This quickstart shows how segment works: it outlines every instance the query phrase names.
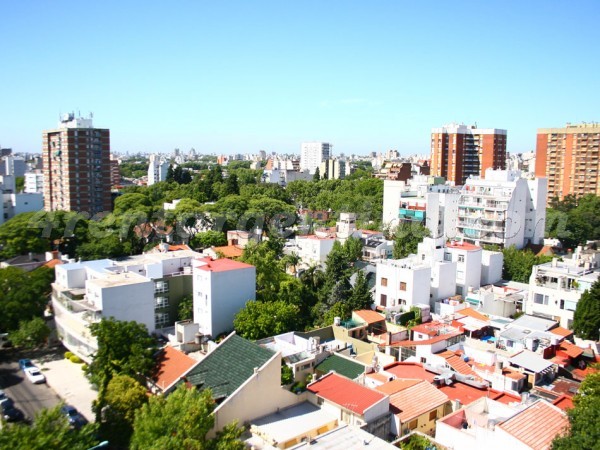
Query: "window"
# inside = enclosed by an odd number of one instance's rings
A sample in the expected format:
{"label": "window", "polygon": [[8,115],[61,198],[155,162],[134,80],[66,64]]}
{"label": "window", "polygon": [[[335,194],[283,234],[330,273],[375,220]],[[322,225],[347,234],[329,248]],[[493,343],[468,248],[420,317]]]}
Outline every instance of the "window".
{"label": "window", "polygon": [[444,261],[451,261],[452,259],[452,257],[450,253],[445,253],[444,256]]}
{"label": "window", "polygon": [[156,297],[155,300],[155,309],[164,308],[169,306],[169,301],[168,297]]}
{"label": "window", "polygon": [[406,291],[407,287],[407,286],[406,282],[400,282],[400,290],[402,291]]}
{"label": "window", "polygon": [[169,314],[167,313],[156,313],[155,316],[155,328],[162,328],[168,325],[169,321]]}
{"label": "window", "polygon": [[437,419],[437,410],[436,410],[429,412],[429,420],[431,421]]}
{"label": "window", "polygon": [[155,293],[161,293],[168,292],[169,290],[169,285],[168,281],[159,281],[155,283]]}
{"label": "window", "polygon": [[383,278],[382,276],[381,281],[381,286],[387,287],[387,280],[388,282],[387,278]]}
{"label": "window", "polygon": [[380,305],[385,307],[386,305],[387,307],[387,295],[383,294],[381,294],[380,301]]}
{"label": "window", "polygon": [[548,295],[545,295],[536,293],[534,297],[534,303],[544,305],[548,305],[549,298]]}
{"label": "window", "polygon": [[417,428],[418,421],[416,419],[409,422],[408,427],[411,430],[413,430]]}
{"label": "window", "polygon": [[459,262],[463,263],[465,260],[464,254],[463,256],[462,254],[458,256],[458,262]]}

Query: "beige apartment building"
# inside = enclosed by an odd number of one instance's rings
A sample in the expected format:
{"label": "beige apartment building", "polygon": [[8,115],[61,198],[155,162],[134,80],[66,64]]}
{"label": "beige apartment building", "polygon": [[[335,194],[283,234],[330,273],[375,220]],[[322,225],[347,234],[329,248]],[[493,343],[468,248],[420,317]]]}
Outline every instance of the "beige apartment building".
{"label": "beige apartment building", "polygon": [[556,128],[538,129],[536,149],[536,164],[535,171],[536,177],[546,177],[548,181],[548,200],[557,197],[563,199],[566,195],[573,194],[579,197],[585,194],[591,194],[600,195],[600,184],[598,179],[600,170],[600,123],[568,124],[563,128]]}
{"label": "beige apartment building", "polygon": [[61,120],[57,129],[44,131],[42,155],[44,172],[44,210],[49,211],[61,210],[86,212],[92,216],[98,213],[111,210],[111,181],[110,138],[109,129],[92,128],[92,119],[77,118],[72,114],[65,114]]}

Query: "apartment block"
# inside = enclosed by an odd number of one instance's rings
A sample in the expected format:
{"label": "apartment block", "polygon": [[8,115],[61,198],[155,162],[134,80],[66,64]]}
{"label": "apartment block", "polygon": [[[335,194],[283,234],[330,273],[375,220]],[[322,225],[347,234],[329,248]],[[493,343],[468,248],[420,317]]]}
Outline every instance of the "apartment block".
{"label": "apartment block", "polygon": [[544,237],[546,213],[545,201],[547,189],[547,181],[544,177],[528,180],[521,178],[521,172],[487,169],[485,179],[478,177],[470,177],[462,188],[458,206],[458,220],[457,229],[459,238],[476,245],[497,245],[503,247],[515,246],[520,249],[529,243],[538,244],[542,242]]}
{"label": "apartment block", "polygon": [[157,183],[166,180],[169,164],[161,155],[151,154],[149,158],[148,178],[148,182],[147,182],[149,186]]}
{"label": "apartment block", "polygon": [[332,157],[332,146],[330,143],[320,142],[304,142],[301,146],[300,171],[308,170],[310,174],[314,174],[321,164]]}
{"label": "apartment block", "polygon": [[452,124],[437,128],[433,128],[431,135],[431,175],[444,177],[450,182],[456,185],[463,185],[470,175],[483,177],[488,168],[499,169],[506,169],[506,153],[507,131],[502,129],[478,129],[476,125],[468,126],[461,124]]}
{"label": "apartment block", "polygon": [[589,194],[600,195],[600,123],[570,125],[568,122],[564,128],[556,128],[538,129],[537,136],[535,168],[536,177],[548,177],[548,200],[556,197],[560,198],[572,194],[578,196]]}
{"label": "apartment block", "polygon": [[77,118],[72,114],[67,114],[61,120],[57,129],[44,131],[42,152],[44,172],[44,206],[47,211],[61,210],[86,212],[92,215],[102,212],[111,210],[111,174],[110,151],[110,134],[108,129],[93,128],[92,119]]}
{"label": "apartment block", "polygon": [[44,176],[41,170],[36,170],[34,171],[25,173],[24,178],[24,193],[39,193],[43,194],[44,184]]}

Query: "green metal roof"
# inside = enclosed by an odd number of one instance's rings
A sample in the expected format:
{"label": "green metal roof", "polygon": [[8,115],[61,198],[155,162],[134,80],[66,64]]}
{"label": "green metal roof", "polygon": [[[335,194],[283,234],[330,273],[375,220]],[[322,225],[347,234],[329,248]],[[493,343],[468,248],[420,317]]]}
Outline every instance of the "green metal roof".
{"label": "green metal roof", "polygon": [[226,339],[186,375],[187,381],[201,390],[210,388],[214,399],[224,398],[230,395],[254,373],[254,369],[262,367],[275,353],[236,335],[232,335]]}
{"label": "green metal roof", "polygon": [[350,379],[353,380],[363,373],[365,370],[365,366],[361,364],[334,354],[327,358],[315,367],[315,370],[324,374],[333,371]]}

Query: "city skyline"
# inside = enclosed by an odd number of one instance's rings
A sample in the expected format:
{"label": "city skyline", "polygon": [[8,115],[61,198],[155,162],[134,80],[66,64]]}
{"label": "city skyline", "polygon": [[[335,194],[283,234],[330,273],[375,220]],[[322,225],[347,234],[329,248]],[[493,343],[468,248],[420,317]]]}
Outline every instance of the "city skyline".
{"label": "city skyline", "polygon": [[215,4],[184,2],[174,9],[157,2],[133,2],[122,4],[110,1],[98,5],[67,2],[56,8],[40,3],[35,8],[14,2],[0,5],[6,39],[2,39],[3,69],[0,79],[4,100],[0,118],[0,144],[17,152],[41,152],[43,130],[55,128],[60,113],[81,111],[83,116],[93,111],[95,126],[111,129],[111,146],[115,152],[168,152],[174,148],[219,154],[271,152],[299,154],[302,141],[330,141],[335,155],[365,154],[397,148],[402,155],[429,154],[431,129],[455,122],[508,130],[507,152],[518,153],[535,150],[537,129],[598,120],[596,106],[598,102],[597,58],[589,58],[600,35],[594,21],[600,6],[590,0],[570,9],[561,4],[508,2],[483,4],[475,2],[454,2],[451,9],[444,4],[369,4],[350,1],[284,3],[276,2]]}

